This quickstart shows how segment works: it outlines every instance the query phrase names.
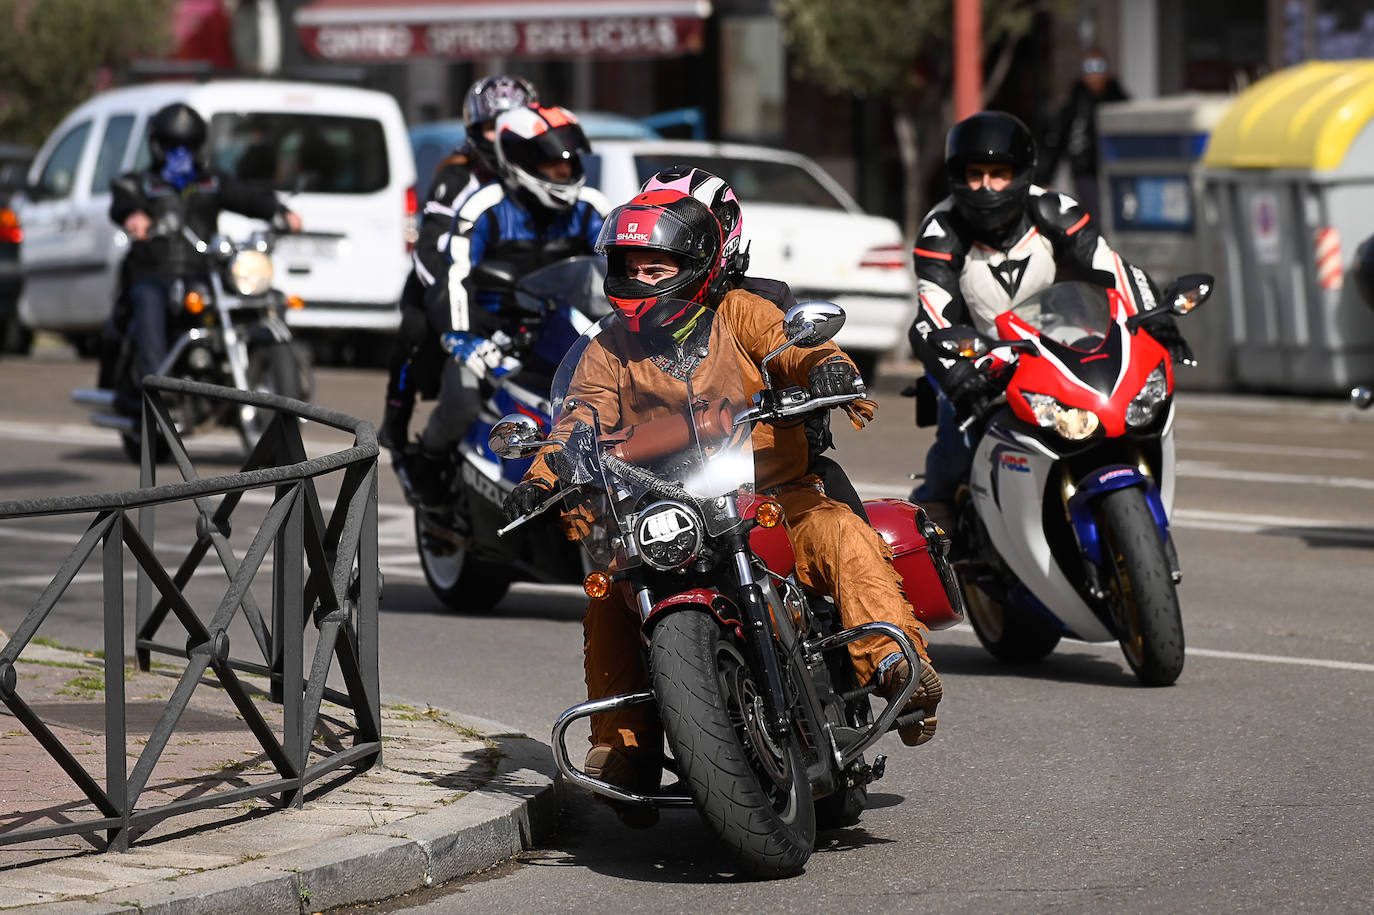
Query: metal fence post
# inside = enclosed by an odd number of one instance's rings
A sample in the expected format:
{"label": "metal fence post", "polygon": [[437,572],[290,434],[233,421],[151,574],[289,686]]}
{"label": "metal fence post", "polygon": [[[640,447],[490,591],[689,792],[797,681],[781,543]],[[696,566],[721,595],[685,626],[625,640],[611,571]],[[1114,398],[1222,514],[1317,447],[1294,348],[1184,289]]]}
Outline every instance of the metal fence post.
{"label": "metal fence post", "polygon": [[127,744],[126,693],[124,683],[124,615],[123,548],[125,514],[121,511],[116,513],[113,523],[105,535],[103,544],[104,640],[106,795],[121,819],[121,826],[107,831],[108,849],[123,852],[129,850],[130,832],[126,755]]}
{"label": "metal fence post", "polygon": [[303,729],[304,688],[303,683],[305,609],[304,604],[304,500],[302,496],[303,483],[297,482],[291,486],[277,487],[277,499],[291,498],[292,504],[274,542],[273,596],[274,644],[281,664],[279,680],[273,678],[282,695],[283,715],[283,750],[294,767],[295,786],[283,792],[283,807],[302,807],[306,787],[305,773],[310,742]]}

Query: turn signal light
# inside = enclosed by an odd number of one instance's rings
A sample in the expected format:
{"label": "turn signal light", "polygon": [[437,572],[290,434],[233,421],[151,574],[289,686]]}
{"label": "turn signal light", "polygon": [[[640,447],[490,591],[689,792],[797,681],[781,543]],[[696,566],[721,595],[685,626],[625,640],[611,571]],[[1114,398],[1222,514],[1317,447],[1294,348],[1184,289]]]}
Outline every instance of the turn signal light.
{"label": "turn signal light", "polygon": [[784,513],[781,505],[776,501],[770,499],[759,504],[755,517],[758,525],[766,529],[771,529],[776,527],[783,521]]}
{"label": "turn signal light", "polygon": [[305,306],[304,300],[300,297],[295,295],[288,295],[286,298],[286,307],[293,310],[298,310],[304,308]]}
{"label": "turn signal light", "polygon": [[612,579],[608,573],[598,570],[588,574],[584,580],[584,591],[591,599],[600,599],[606,597],[611,589]]}
{"label": "turn signal light", "polygon": [[187,311],[192,314],[197,315],[203,312],[205,306],[205,302],[203,298],[199,293],[192,291],[185,294],[184,304]]}

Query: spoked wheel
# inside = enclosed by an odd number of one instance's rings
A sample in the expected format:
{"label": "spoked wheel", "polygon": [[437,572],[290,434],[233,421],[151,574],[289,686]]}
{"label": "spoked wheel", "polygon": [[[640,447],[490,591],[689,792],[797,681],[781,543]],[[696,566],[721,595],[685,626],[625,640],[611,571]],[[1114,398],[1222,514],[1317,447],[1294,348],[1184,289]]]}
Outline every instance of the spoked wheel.
{"label": "spoked wheel", "polygon": [[499,566],[476,558],[462,545],[460,537],[439,518],[418,509],[415,513],[415,535],[423,573],[432,592],[450,609],[473,612],[485,612],[491,610],[505,597],[511,582],[508,572]]}
{"label": "spoked wheel", "polygon": [[701,816],[747,874],[769,879],[800,873],[814,847],[816,820],[808,778],[794,733],[779,742],[766,729],[764,703],[747,662],[734,641],[724,636],[715,620],[703,613],[688,611],[671,614],[654,629],[651,646],[651,671],[667,741]]}
{"label": "spoked wheel", "polygon": [[1142,491],[1134,486],[1107,493],[1102,497],[1101,508],[1105,531],[1105,545],[1113,569],[1109,583],[1112,615],[1126,659],[1139,680],[1148,685],[1170,685],[1180,676],[1184,662],[1184,638],[1180,610],[1163,539]]}

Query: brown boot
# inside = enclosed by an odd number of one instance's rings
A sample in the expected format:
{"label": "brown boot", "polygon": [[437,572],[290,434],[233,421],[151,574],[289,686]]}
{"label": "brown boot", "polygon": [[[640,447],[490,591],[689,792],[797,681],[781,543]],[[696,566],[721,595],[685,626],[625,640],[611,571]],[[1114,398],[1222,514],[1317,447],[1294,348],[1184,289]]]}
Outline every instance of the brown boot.
{"label": "brown boot", "polygon": [[[602,744],[592,747],[585,759],[583,769],[590,776],[630,792],[642,793],[641,779],[632,761],[625,754],[610,746]],[[657,807],[623,803],[599,796],[605,802],[613,809],[622,823],[631,828],[642,829],[656,825],[660,817]]]}
{"label": "brown boot", "polygon": [[[917,746],[932,738],[937,726],[936,708],[942,696],[942,685],[938,675],[928,661],[922,664],[922,671],[919,684],[900,714],[898,719],[918,709],[924,711],[924,721],[899,728],[898,734],[906,746]],[[878,689],[879,694],[889,698],[899,695],[911,677],[911,667],[904,658],[895,664],[883,679]]]}

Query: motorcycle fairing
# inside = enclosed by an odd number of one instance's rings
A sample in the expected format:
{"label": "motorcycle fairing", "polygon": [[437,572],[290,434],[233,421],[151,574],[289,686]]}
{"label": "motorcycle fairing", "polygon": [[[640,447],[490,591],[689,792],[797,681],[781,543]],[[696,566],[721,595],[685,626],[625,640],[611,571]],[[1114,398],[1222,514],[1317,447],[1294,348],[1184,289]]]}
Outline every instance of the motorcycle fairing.
{"label": "motorcycle fairing", "polygon": [[[999,412],[976,447],[970,479],[975,505],[992,543],[1009,568],[1043,607],[1050,607],[1068,635],[1087,641],[1112,641],[1116,638],[1084,600],[1052,549],[1043,532],[1042,510],[1049,486],[1054,485],[1058,455],[1033,435],[1006,428],[999,421],[1007,415]],[[1006,456],[1017,458],[1015,470],[1001,462]]]}
{"label": "motorcycle fairing", "polygon": [[1139,487],[1143,489],[1150,510],[1165,542],[1170,538],[1169,522],[1160,492],[1154,481],[1134,466],[1114,464],[1099,468],[1077,482],[1075,493],[1068,501],[1071,522],[1083,554],[1094,566],[1102,567],[1104,559],[1094,508],[1096,501],[1105,493],[1129,487]]}

